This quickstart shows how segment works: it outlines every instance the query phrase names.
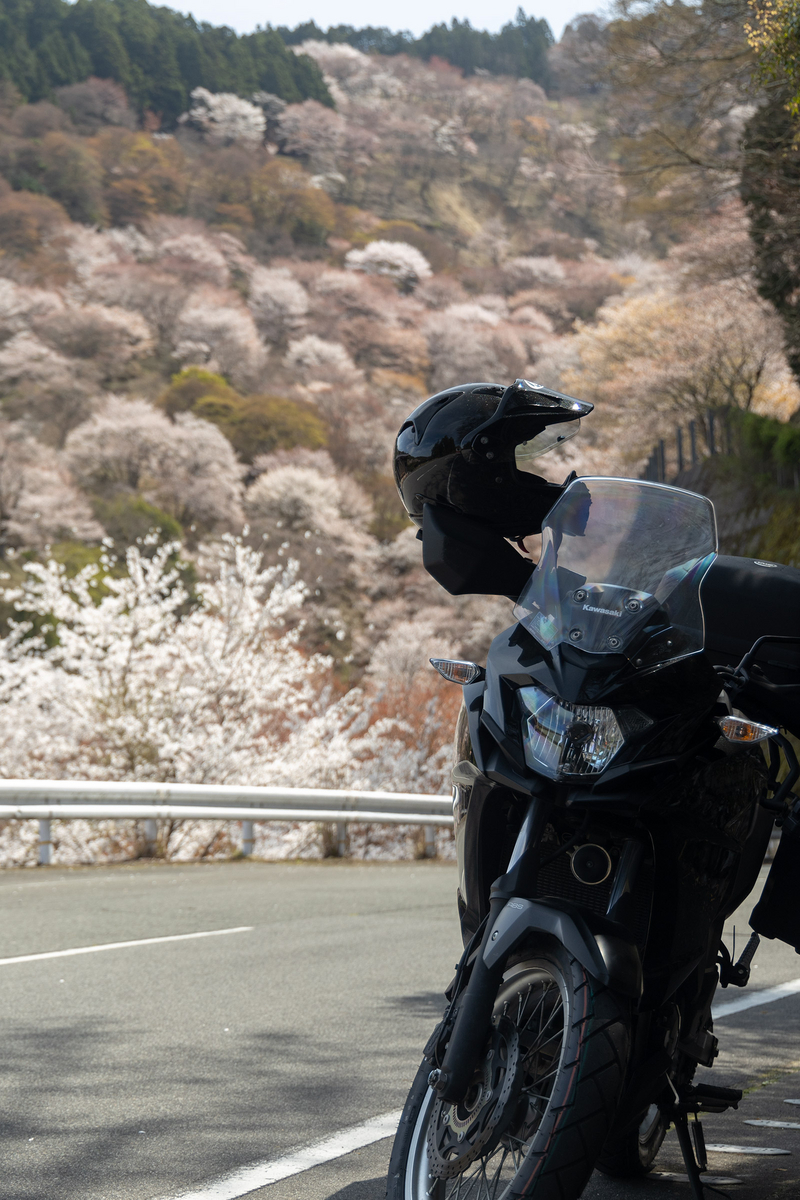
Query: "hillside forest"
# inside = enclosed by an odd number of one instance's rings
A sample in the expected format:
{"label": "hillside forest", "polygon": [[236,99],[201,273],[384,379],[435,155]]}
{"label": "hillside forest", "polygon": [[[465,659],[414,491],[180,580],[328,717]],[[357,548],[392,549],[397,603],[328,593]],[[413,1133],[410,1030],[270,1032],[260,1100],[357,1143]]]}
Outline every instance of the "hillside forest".
{"label": "hillside forest", "polygon": [[[404,417],[429,394],[461,381],[530,378],[595,403],[578,437],[540,462],[551,480],[591,473],[640,477],[660,442],[666,476],[713,495],[725,550],[800,564],[800,279],[798,275],[800,135],[791,25],[738,0],[620,5],[610,17],[580,17],[555,45],[545,24],[522,13],[497,36],[454,22],[416,40],[384,30],[261,30],[245,39],[136,0],[80,0],[73,5],[2,0],[5,58],[0,58],[0,431],[0,775],[447,791],[452,731],[461,695],[427,666],[431,654],[479,659],[511,617],[508,600],[448,596],[423,572],[415,529],[403,514],[391,476],[392,441]],[[138,827],[76,821],[54,827],[56,862],[132,857],[145,849]],[[210,822],[161,827],[159,854],[188,858],[231,854],[231,831]],[[326,828],[261,826],[257,854],[319,856],[336,848]],[[351,826],[351,852],[368,858],[418,852],[418,830]],[[0,828],[2,862],[29,864],[36,854],[29,822]],[[676,430],[692,431],[697,461],[676,461]]]}

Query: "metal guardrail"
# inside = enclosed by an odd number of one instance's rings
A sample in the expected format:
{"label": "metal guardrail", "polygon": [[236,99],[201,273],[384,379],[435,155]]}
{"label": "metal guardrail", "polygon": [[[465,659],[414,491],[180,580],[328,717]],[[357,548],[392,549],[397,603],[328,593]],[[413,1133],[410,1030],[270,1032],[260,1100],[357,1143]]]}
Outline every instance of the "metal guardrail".
{"label": "metal guardrail", "polygon": [[77,819],[145,819],[145,842],[153,848],[157,842],[157,820],[209,819],[242,821],[242,853],[248,857],[254,850],[254,823],[262,821],[308,821],[336,824],[339,855],[346,853],[348,822],[421,825],[425,830],[426,857],[435,854],[435,827],[452,825],[452,802],[449,797],[420,794],[292,788],[56,780],[0,780],[0,819],[39,819],[39,863],[45,865],[52,861],[51,821]]}

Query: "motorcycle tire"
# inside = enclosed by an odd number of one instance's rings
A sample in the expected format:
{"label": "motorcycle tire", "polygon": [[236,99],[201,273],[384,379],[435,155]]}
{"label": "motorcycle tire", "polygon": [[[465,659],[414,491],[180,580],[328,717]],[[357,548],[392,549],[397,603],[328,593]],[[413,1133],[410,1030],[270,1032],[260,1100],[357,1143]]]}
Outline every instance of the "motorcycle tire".
{"label": "motorcycle tire", "polygon": [[[653,1169],[654,1163],[671,1121],[654,1102],[642,1115],[639,1123],[620,1133],[612,1131],[597,1160],[597,1169],[608,1176],[619,1178],[633,1178],[645,1176]],[[671,1072],[671,1078],[678,1087],[688,1086],[692,1080],[697,1066],[696,1062],[681,1056],[675,1071]]]}
{"label": "motorcycle tire", "polygon": [[[596,982],[562,946],[544,938],[530,945],[505,975],[495,1002],[493,1028],[484,1057],[462,1106],[446,1106],[427,1084],[431,1063],[424,1059],[408,1096],[393,1147],[387,1187],[387,1200],[517,1200],[570,1200],[581,1195],[610,1130],[624,1080],[630,1041],[630,1003]],[[486,1061],[504,1059],[509,1079],[497,1075],[480,1080]],[[502,1037],[507,1044],[503,1055],[491,1050]],[[442,1145],[449,1148],[452,1158],[443,1157]],[[448,1140],[448,1135],[457,1129],[463,1135]],[[504,1111],[492,1109],[503,1101]]]}
{"label": "motorcycle tire", "polygon": [[669,1126],[668,1118],[653,1104],[643,1116],[639,1125],[617,1136],[611,1136],[604,1146],[597,1162],[597,1167],[602,1173],[615,1178],[634,1178],[644,1176],[650,1172]]}

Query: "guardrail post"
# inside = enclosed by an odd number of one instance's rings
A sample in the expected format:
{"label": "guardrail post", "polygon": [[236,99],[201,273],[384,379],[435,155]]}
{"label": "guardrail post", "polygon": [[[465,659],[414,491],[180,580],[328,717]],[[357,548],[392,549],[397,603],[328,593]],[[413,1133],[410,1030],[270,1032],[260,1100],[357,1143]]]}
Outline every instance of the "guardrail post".
{"label": "guardrail post", "polygon": [[151,856],[155,854],[156,850],[158,834],[158,827],[156,818],[146,818],[144,824],[144,829],[146,849],[147,854]]}
{"label": "guardrail post", "polygon": [[424,828],[424,854],[425,858],[435,858],[437,854],[436,843],[436,828],[432,825],[426,825]]}
{"label": "guardrail post", "polygon": [[247,857],[252,855],[254,851],[254,823],[251,819],[242,821],[242,852],[243,856]]}
{"label": "guardrail post", "polygon": [[347,824],[344,822],[336,822],[336,837],[338,858],[343,858],[347,856],[348,845],[347,830]]}
{"label": "guardrail post", "polygon": [[52,857],[51,823],[49,819],[42,819],[38,821],[39,829],[38,854],[38,865],[50,865]]}

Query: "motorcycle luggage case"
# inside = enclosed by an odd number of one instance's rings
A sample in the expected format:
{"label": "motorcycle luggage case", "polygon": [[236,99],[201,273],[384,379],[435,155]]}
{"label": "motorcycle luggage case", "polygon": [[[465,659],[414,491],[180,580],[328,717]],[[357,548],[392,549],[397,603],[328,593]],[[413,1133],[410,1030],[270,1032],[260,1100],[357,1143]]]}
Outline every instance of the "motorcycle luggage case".
{"label": "motorcycle luggage case", "polygon": [[782,725],[796,736],[800,736],[800,570],[787,566],[756,560],[719,555],[707,573],[701,587],[701,593],[705,623],[705,650],[715,665],[736,666],[759,637],[770,635],[798,638],[797,644],[775,643],[763,646],[754,660],[758,669],[751,672],[751,683],[736,703],[754,719]]}

